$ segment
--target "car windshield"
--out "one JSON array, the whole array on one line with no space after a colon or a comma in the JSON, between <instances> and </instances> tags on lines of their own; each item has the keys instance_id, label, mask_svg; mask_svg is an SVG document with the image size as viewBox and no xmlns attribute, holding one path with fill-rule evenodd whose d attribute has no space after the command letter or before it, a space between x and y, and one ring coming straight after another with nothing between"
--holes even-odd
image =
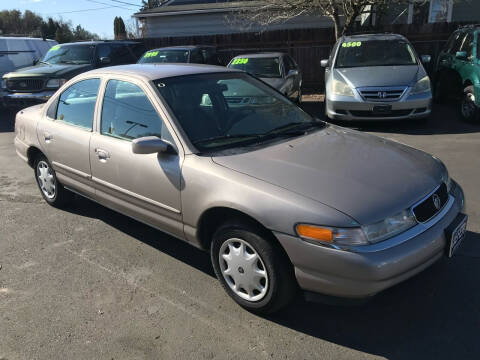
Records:
<instances>
[{"instance_id":1,"label":"car windshield","mask_svg":"<svg viewBox=\"0 0 480 360\"><path fill-rule=\"evenodd\" d=\"M407 65L417 65L417 60L414 51L408 42L399 40L370 40L366 41L346 41L341 44L338 53L336 64L336 68L357 67L382 66Z\"/></svg>"},{"instance_id":2,"label":"car windshield","mask_svg":"<svg viewBox=\"0 0 480 360\"><path fill-rule=\"evenodd\" d=\"M278 57L262 58L239 57L234 59L229 65L229 67L241 70L249 73L258 77L269 78L281 78L280 60Z\"/></svg>"},{"instance_id":3,"label":"car windshield","mask_svg":"<svg viewBox=\"0 0 480 360\"><path fill-rule=\"evenodd\" d=\"M90 64L92 61L94 50L94 45L56 45L51 48L47 53L42 61L49 64Z\"/></svg>"},{"instance_id":4,"label":"car windshield","mask_svg":"<svg viewBox=\"0 0 480 360\"><path fill-rule=\"evenodd\" d=\"M156 87L168 105L191 142L201 151L209 151L258 144L278 138L303 135L311 129L323 127L324 123L316 120L296 106L286 98L258 80L244 73L218 73L214 74L199 74L175 77L155 81Z\"/></svg>"},{"instance_id":5,"label":"car windshield","mask_svg":"<svg viewBox=\"0 0 480 360\"><path fill-rule=\"evenodd\" d=\"M146 52L138 62L139 63L188 63L189 59L189 50L154 50Z\"/></svg>"}]
</instances>

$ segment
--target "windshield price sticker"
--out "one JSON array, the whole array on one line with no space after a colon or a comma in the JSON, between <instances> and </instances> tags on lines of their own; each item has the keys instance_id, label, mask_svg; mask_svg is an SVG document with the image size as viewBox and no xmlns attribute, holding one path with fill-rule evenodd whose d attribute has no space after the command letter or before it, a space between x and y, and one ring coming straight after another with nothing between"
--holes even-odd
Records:
<instances>
[{"instance_id":1,"label":"windshield price sticker","mask_svg":"<svg viewBox=\"0 0 480 360\"><path fill-rule=\"evenodd\" d=\"M249 60L248 58L237 58L239 59L235 59L232 63L232 65L242 64L246 64L250 61Z\"/></svg>"},{"instance_id":2,"label":"windshield price sticker","mask_svg":"<svg viewBox=\"0 0 480 360\"><path fill-rule=\"evenodd\" d=\"M144 58L155 57L158 55L158 51L150 51L152 52L147 52L144 56Z\"/></svg>"},{"instance_id":3,"label":"windshield price sticker","mask_svg":"<svg viewBox=\"0 0 480 360\"><path fill-rule=\"evenodd\" d=\"M56 45L52 47L51 47L50 51L55 51L60 49L60 45Z\"/></svg>"},{"instance_id":4,"label":"windshield price sticker","mask_svg":"<svg viewBox=\"0 0 480 360\"><path fill-rule=\"evenodd\" d=\"M342 43L342 47L358 47L362 46L362 42L344 42L346 43Z\"/></svg>"}]
</instances>

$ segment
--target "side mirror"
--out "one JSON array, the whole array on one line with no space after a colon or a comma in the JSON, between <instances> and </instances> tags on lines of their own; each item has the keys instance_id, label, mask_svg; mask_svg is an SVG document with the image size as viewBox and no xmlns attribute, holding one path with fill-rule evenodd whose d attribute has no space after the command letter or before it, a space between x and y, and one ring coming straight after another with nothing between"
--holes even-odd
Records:
<instances>
[{"instance_id":1,"label":"side mirror","mask_svg":"<svg viewBox=\"0 0 480 360\"><path fill-rule=\"evenodd\" d=\"M149 137L144 137L136 139L132 141L132 149L133 153L138 154L148 154L159 153L172 154L176 152L172 145L156 136L147 136Z\"/></svg>"},{"instance_id":2,"label":"side mirror","mask_svg":"<svg viewBox=\"0 0 480 360\"><path fill-rule=\"evenodd\" d=\"M287 75L287 77L296 76L300 75L299 74L299 71L295 69L291 70L290 70Z\"/></svg>"},{"instance_id":3,"label":"side mirror","mask_svg":"<svg viewBox=\"0 0 480 360\"><path fill-rule=\"evenodd\" d=\"M100 64L104 65L109 64L111 63L111 59L108 57L102 57L98 60L100 60Z\"/></svg>"},{"instance_id":4,"label":"side mirror","mask_svg":"<svg viewBox=\"0 0 480 360\"><path fill-rule=\"evenodd\" d=\"M320 65L321 63L321 67L325 68L329 67L329 60L327 59L323 59L325 60L321 60Z\"/></svg>"},{"instance_id":5,"label":"side mirror","mask_svg":"<svg viewBox=\"0 0 480 360\"><path fill-rule=\"evenodd\" d=\"M463 60L467 59L467 53L464 51L459 51L457 52L456 53L456 57L457 59L461 59Z\"/></svg>"},{"instance_id":6,"label":"side mirror","mask_svg":"<svg viewBox=\"0 0 480 360\"><path fill-rule=\"evenodd\" d=\"M421 61L422 63L427 64L431 62L431 56L429 55L421 55Z\"/></svg>"}]
</instances>

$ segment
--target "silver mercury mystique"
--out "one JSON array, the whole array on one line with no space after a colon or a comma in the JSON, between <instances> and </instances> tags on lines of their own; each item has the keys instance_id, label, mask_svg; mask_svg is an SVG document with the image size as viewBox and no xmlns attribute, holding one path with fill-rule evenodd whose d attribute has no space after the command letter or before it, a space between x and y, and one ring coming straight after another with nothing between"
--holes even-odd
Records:
<instances>
[{"instance_id":1,"label":"silver mercury mystique","mask_svg":"<svg viewBox=\"0 0 480 360\"><path fill-rule=\"evenodd\" d=\"M464 197L461 187L451 179L441 161L419 150L375 136L335 126L311 117L278 92L246 73L214 66L161 64L157 65L130 65L94 70L75 77L63 86L46 104L31 107L17 113L15 145L18 155L32 167L42 196L52 206L61 206L75 192L210 252L214 270L226 292L241 306L258 313L274 312L289 303L299 288L309 294L320 293L328 296L355 299L367 298L416 274L444 256L451 256L465 236L467 217L463 215ZM239 103L239 98L252 100Z\"/></svg>"}]
</instances>

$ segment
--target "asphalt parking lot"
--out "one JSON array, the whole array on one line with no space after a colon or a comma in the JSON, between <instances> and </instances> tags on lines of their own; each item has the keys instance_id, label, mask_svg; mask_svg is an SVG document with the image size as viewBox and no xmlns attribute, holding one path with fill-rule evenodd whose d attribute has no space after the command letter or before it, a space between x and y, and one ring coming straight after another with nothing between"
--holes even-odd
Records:
<instances>
[{"instance_id":1,"label":"asphalt parking lot","mask_svg":"<svg viewBox=\"0 0 480 360\"><path fill-rule=\"evenodd\" d=\"M447 164L451 174L465 189L470 219L468 237L453 259L444 259L417 276L377 296L364 306L340 307L304 302L300 297L283 312L267 317L258 317L243 310L226 296L214 276L208 255L166 235L87 200L78 198L65 210L54 209L43 202L34 182L32 170L16 156L13 146L12 117L1 113L0 122L0 359L333 359L478 359L480 355L479 331L480 327L480 127L459 122L454 107L445 105L436 108L432 119L425 123L356 124L352 126L422 149L439 157ZM310 112L323 113L320 102L306 102L303 107Z\"/></svg>"}]
</instances>

